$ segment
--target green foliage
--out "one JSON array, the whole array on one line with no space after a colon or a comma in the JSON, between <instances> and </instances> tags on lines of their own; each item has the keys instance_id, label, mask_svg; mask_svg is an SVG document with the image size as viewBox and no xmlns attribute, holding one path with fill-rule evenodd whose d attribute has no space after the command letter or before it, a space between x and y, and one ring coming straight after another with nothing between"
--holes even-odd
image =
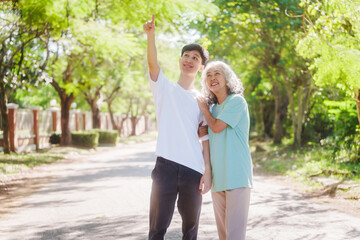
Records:
<instances>
[{"instance_id":1,"label":"green foliage","mask_svg":"<svg viewBox=\"0 0 360 240\"><path fill-rule=\"evenodd\" d=\"M253 116L256 123L256 130L261 131L260 135L272 135L278 142L286 125L285 121L290 97L296 98L298 89L306 86L306 67L303 63L303 59L295 52L296 38L301 30L301 19L288 17L286 11L292 15L300 15L303 11L298 5L300 1L222 1L213 1L220 9L216 16L207 16L205 20L194 23L195 27L201 32L203 45L208 46L211 57L228 62L240 78L246 88L252 89L245 92L245 97L248 101L250 110L260 113ZM271 111L275 109L275 114L261 112ZM269 116L273 116L274 120L269 120ZM274 108L264 108L270 105ZM295 107L290 110L295 112ZM285 82L289 82L289 88ZM298 116L292 116L294 120ZM270 126L265 127L267 122ZM274 103L269 105L269 101ZM303 99L302 95L299 99Z\"/></svg>"},{"instance_id":2,"label":"green foliage","mask_svg":"<svg viewBox=\"0 0 360 240\"><path fill-rule=\"evenodd\" d=\"M26 0L15 4L11 1L0 2L0 7L1 14L0 23L0 42L2 46L2 51L5 55L0 58L1 65L0 74L0 83L5 85L5 89L12 90L18 88L25 88L29 85L33 85L37 86L44 81L49 81L48 76L41 69L47 55L45 51L50 32L54 33L59 31L59 27L64 25L64 18L56 14L54 15L50 12L43 11L52 4L52 1L34 1Z\"/></svg>"},{"instance_id":3,"label":"green foliage","mask_svg":"<svg viewBox=\"0 0 360 240\"><path fill-rule=\"evenodd\" d=\"M313 59L311 64L311 68L314 72L314 78L317 85L322 86L331 84L351 91L360 88L360 50L358 42L358 37L360 33L360 27L358 20L360 16L360 12L357 10L359 1L333 0L325 1L312 2L308 4L307 10L313 19L314 24L307 25L307 33L305 37L299 41L297 48L298 52L304 57Z\"/></svg>"},{"instance_id":4,"label":"green foliage","mask_svg":"<svg viewBox=\"0 0 360 240\"><path fill-rule=\"evenodd\" d=\"M78 132L73 132L71 133L72 143L74 145L89 148L95 148L99 143L99 133L98 133L94 131L80 131Z\"/></svg>"},{"instance_id":5,"label":"green foliage","mask_svg":"<svg viewBox=\"0 0 360 240\"><path fill-rule=\"evenodd\" d=\"M54 79L67 94L74 94L78 108L90 110L85 96L96 96L102 111L109 111L105 101L113 96L111 108L114 113L132 116L143 114L154 116L154 108L147 78L146 43L142 28L143 23L151 18L153 12L156 16L158 58L162 69L170 79L176 81L178 76L178 61L182 45L189 42L188 36L201 39L195 40L207 47L213 59L223 60L229 63L243 82L251 116L251 130L257 130L259 136L274 136L275 98L274 83L278 83L283 123L281 127L290 136L294 136L295 120L303 118L297 112L301 104L307 105L303 110L305 117L298 123L303 125L303 143L319 143L321 139L333 138L336 145L350 151L355 144L348 139L355 139L356 112L354 103L350 103L355 89L360 87L360 50L358 42L360 31L358 1L337 0L303 1L278 0L274 1L188 0L121 1L113 0L96 1L68 0L22 0L0 2L0 42L4 44L1 49L5 53L3 68L5 92L11 102L16 102L22 107L29 105L37 105L47 108L50 100L55 98L56 94L49 83ZM336 98L328 91L314 88L314 83L324 89L340 89L342 95ZM47 42L49 42L49 62L44 72L39 70L47 55ZM308 89L312 89L309 102L302 103ZM5 65L14 52L13 64ZM305 9L306 19L291 17L303 14ZM293 109L289 102L292 96L294 104Z\"/></svg>"},{"instance_id":6,"label":"green foliage","mask_svg":"<svg viewBox=\"0 0 360 240\"><path fill-rule=\"evenodd\" d=\"M116 145L117 141L117 139L119 135L118 131L114 130L109 130L93 129L93 131L97 132L99 134L99 138L98 140L99 144L109 144Z\"/></svg>"},{"instance_id":7,"label":"green foliage","mask_svg":"<svg viewBox=\"0 0 360 240\"><path fill-rule=\"evenodd\" d=\"M44 109L51 107L50 105L50 101L57 98L57 95L55 89L49 84L45 85L45 83L41 88L29 87L30 88L24 90L22 89L18 89L13 93L15 94L11 95L9 100L12 102L19 104L19 107L24 108L28 107L29 106L39 106L43 108ZM13 100L10 98L14 98Z\"/></svg>"},{"instance_id":8,"label":"green foliage","mask_svg":"<svg viewBox=\"0 0 360 240\"><path fill-rule=\"evenodd\" d=\"M332 158L335 162L340 163L347 162L354 163L359 165L360 161L360 129L358 126L357 129L353 132L355 133L348 134L345 136L339 136L339 137L335 135L322 140L321 143L324 146L328 146L326 147L332 148Z\"/></svg>"},{"instance_id":9,"label":"green foliage","mask_svg":"<svg viewBox=\"0 0 360 240\"><path fill-rule=\"evenodd\" d=\"M312 107L305 120L304 124L303 141L306 142L310 141L312 142L319 143L323 139L330 137L336 137L339 141L343 141L346 137L355 133L357 122L357 112L355 104L352 100L346 98L346 93L336 88L327 87L323 89L319 89L310 103Z\"/></svg>"},{"instance_id":10,"label":"green foliage","mask_svg":"<svg viewBox=\"0 0 360 240\"><path fill-rule=\"evenodd\" d=\"M266 148L266 152L256 152L252 153L254 165L259 166L261 170L271 174L279 174L292 176L298 178L304 179L308 181L313 177L327 177L342 180L342 179L355 180L360 180L360 165L358 161L354 161L351 159L346 158L344 159L334 158L333 147L328 145L326 146L321 146L317 145L311 146L301 149L290 149L286 146L279 147L274 145L271 145L267 142L261 145Z\"/></svg>"}]
</instances>

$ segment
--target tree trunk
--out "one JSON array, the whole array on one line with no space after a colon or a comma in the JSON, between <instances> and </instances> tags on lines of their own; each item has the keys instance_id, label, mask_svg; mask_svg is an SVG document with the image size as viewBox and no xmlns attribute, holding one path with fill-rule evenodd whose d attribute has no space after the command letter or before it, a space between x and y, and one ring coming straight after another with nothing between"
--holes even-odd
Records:
<instances>
[{"instance_id":1,"label":"tree trunk","mask_svg":"<svg viewBox=\"0 0 360 240\"><path fill-rule=\"evenodd\" d=\"M130 121L131 119L131 126L132 128L130 136L135 136L136 134L136 127L138 120L137 122L137 117L131 116Z\"/></svg>"},{"instance_id":2,"label":"tree trunk","mask_svg":"<svg viewBox=\"0 0 360 240\"><path fill-rule=\"evenodd\" d=\"M84 95L86 100L90 106L91 107L92 117L92 127L100 129L101 125L100 116L100 110L97 102L100 97L100 91L102 87L102 86L96 88L96 91L93 96L91 95L90 86L88 88L88 92L82 92Z\"/></svg>"},{"instance_id":3,"label":"tree trunk","mask_svg":"<svg viewBox=\"0 0 360 240\"><path fill-rule=\"evenodd\" d=\"M3 150L5 154L9 154L10 152L9 130L9 122L8 115L7 102L7 98L5 93L4 84L0 84L1 89L0 90L0 106L2 122L3 138Z\"/></svg>"},{"instance_id":4,"label":"tree trunk","mask_svg":"<svg viewBox=\"0 0 360 240\"><path fill-rule=\"evenodd\" d=\"M306 83L302 85L301 92L300 90L298 94L300 94L301 100L299 98L298 103L298 112L297 116L298 120L297 125L297 142L298 146L300 146L302 142L302 138L303 126L307 110L308 112L309 110L309 106L311 97L315 90L316 89L310 86L311 79L308 74L302 77L305 78Z\"/></svg>"},{"instance_id":5,"label":"tree trunk","mask_svg":"<svg viewBox=\"0 0 360 240\"><path fill-rule=\"evenodd\" d=\"M66 95L64 92L61 97L61 134L60 145L65 146L67 146L71 144L71 140L70 121L70 111L71 103L73 102L74 98L73 94L69 95Z\"/></svg>"},{"instance_id":6,"label":"tree trunk","mask_svg":"<svg viewBox=\"0 0 360 240\"><path fill-rule=\"evenodd\" d=\"M92 119L92 124L93 128L98 128L102 127L100 125L100 110L96 102L95 101L94 99L92 105L91 103Z\"/></svg>"},{"instance_id":7,"label":"tree trunk","mask_svg":"<svg viewBox=\"0 0 360 240\"><path fill-rule=\"evenodd\" d=\"M110 95L106 97L105 101L106 101L108 106L108 110L110 115L111 122L114 130L118 130L119 131L119 135L121 135L121 131L119 126L117 124L114 117L111 107L113 101L114 101L118 94L121 87L119 86L115 88L114 88Z\"/></svg>"},{"instance_id":8,"label":"tree trunk","mask_svg":"<svg viewBox=\"0 0 360 240\"><path fill-rule=\"evenodd\" d=\"M259 103L258 109L259 107L258 116L258 120L255 122L258 122L258 125L257 130L260 136L262 137L266 137L265 131L264 114L264 109L263 111L264 105L262 100L260 100Z\"/></svg>"},{"instance_id":9,"label":"tree trunk","mask_svg":"<svg viewBox=\"0 0 360 240\"><path fill-rule=\"evenodd\" d=\"M291 112L292 121L294 138L293 141L293 147L300 147L302 142L302 135L304 118L306 113L309 109L308 105L314 89L310 87L311 79L310 74L302 74L299 78L295 78L290 81L285 71L285 69L281 69L283 76L285 84L287 94L289 101ZM295 102L294 93L291 85L292 81L296 83L297 107L297 112L295 109ZM304 71L307 72L309 71Z\"/></svg>"},{"instance_id":10,"label":"tree trunk","mask_svg":"<svg viewBox=\"0 0 360 240\"><path fill-rule=\"evenodd\" d=\"M298 135L297 126L296 116L295 107L295 102L293 93L291 83L286 75L283 69L283 74L285 85L286 90L289 101L291 113L292 122L294 138L293 139L293 145L295 146L299 146L298 138L297 133Z\"/></svg>"},{"instance_id":11,"label":"tree trunk","mask_svg":"<svg viewBox=\"0 0 360 240\"><path fill-rule=\"evenodd\" d=\"M60 98L61 104L61 134L60 145L65 146L71 145L70 119L70 111L71 103L72 103L74 99L74 94L69 94L71 95L66 94L66 90L60 87L60 86L54 79L51 83L57 92Z\"/></svg>"},{"instance_id":12,"label":"tree trunk","mask_svg":"<svg viewBox=\"0 0 360 240\"><path fill-rule=\"evenodd\" d=\"M359 126L360 124L360 89L359 89L355 92L355 96L356 100L355 98L357 110L357 118L358 116Z\"/></svg>"},{"instance_id":13,"label":"tree trunk","mask_svg":"<svg viewBox=\"0 0 360 240\"><path fill-rule=\"evenodd\" d=\"M120 124L118 131L119 131L120 137L122 133L124 135L125 135L124 126L125 121L127 120L128 116L126 116L122 118Z\"/></svg>"},{"instance_id":14,"label":"tree trunk","mask_svg":"<svg viewBox=\"0 0 360 240\"><path fill-rule=\"evenodd\" d=\"M280 103L281 98L279 88L277 84L278 83L273 82L273 87L275 102L275 120L274 139L274 143L281 143L283 134L282 131L281 110L281 105L280 107L281 101Z\"/></svg>"},{"instance_id":15,"label":"tree trunk","mask_svg":"<svg viewBox=\"0 0 360 240\"><path fill-rule=\"evenodd\" d=\"M264 116L263 105L264 105L261 99L259 101L258 99L258 104L254 104L255 126L255 127L257 134L261 139L266 137L265 129Z\"/></svg>"},{"instance_id":16,"label":"tree trunk","mask_svg":"<svg viewBox=\"0 0 360 240\"><path fill-rule=\"evenodd\" d=\"M108 109L110 115L110 119L112 124L113 130L119 130L115 120L114 117L111 107L112 103L111 101L107 101Z\"/></svg>"},{"instance_id":17,"label":"tree trunk","mask_svg":"<svg viewBox=\"0 0 360 240\"><path fill-rule=\"evenodd\" d=\"M144 131L147 132L150 130L148 123L149 120L149 116L148 115L144 115Z\"/></svg>"},{"instance_id":18,"label":"tree trunk","mask_svg":"<svg viewBox=\"0 0 360 240\"><path fill-rule=\"evenodd\" d=\"M297 89L297 101L298 103L296 125L295 134L296 132L295 138L296 136L294 143L298 147L302 146L301 145L301 141L303 120L305 106L304 105L304 88L301 84L300 87L298 84Z\"/></svg>"}]
</instances>

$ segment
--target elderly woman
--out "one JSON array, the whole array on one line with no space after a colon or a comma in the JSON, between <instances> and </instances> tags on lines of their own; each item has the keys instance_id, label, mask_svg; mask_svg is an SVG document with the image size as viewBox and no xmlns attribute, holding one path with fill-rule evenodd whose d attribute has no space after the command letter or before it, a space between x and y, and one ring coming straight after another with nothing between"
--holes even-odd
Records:
<instances>
[{"instance_id":1,"label":"elderly woman","mask_svg":"<svg viewBox=\"0 0 360 240\"><path fill-rule=\"evenodd\" d=\"M242 84L230 67L223 62L215 61L208 64L202 75L202 82L204 94L207 99L199 97L198 102L200 109L203 113L209 127L210 153L213 180L212 193L213 204L218 233L220 240L245 239L248 213L250 198L250 189L252 186L252 161L249 149L248 141L249 137L249 116L247 103L242 94L243 90ZM208 103L212 104L212 114L209 110Z\"/></svg>"}]
</instances>

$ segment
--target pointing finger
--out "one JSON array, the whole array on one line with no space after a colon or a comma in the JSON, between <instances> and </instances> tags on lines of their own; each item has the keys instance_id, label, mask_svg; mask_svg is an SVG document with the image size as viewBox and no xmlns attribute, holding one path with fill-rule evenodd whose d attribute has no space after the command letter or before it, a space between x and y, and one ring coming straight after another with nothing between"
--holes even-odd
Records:
<instances>
[{"instance_id":1,"label":"pointing finger","mask_svg":"<svg viewBox=\"0 0 360 240\"><path fill-rule=\"evenodd\" d=\"M153 14L152 17L151 24L154 24L155 16L155 14Z\"/></svg>"}]
</instances>

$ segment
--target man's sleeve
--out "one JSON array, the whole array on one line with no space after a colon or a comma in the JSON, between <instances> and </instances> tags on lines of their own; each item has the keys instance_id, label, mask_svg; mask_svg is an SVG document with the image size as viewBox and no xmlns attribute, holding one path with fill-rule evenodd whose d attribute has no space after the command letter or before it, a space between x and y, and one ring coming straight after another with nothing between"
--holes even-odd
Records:
<instances>
[{"instance_id":1,"label":"man's sleeve","mask_svg":"<svg viewBox=\"0 0 360 240\"><path fill-rule=\"evenodd\" d=\"M223 121L229 125L230 127L235 128L236 126L239 122L243 113L246 109L247 108L247 104L244 98L239 96L235 96L231 98L233 99L229 99L229 101L224 108L217 118Z\"/></svg>"},{"instance_id":2,"label":"man's sleeve","mask_svg":"<svg viewBox=\"0 0 360 240\"><path fill-rule=\"evenodd\" d=\"M155 101L156 101L164 90L163 90L166 86L169 81L163 73L161 69L160 69L157 81L156 82L151 80L150 73L148 74L150 85L151 90L153 94Z\"/></svg>"}]
</instances>

